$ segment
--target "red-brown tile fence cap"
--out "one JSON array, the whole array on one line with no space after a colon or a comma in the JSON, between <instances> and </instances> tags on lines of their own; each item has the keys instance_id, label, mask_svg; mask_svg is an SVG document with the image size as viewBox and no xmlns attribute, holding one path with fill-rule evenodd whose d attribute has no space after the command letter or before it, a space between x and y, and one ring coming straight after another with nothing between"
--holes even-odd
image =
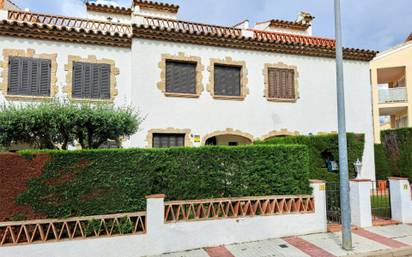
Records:
<instances>
[{"instance_id":1,"label":"red-brown tile fence cap","mask_svg":"<svg viewBox=\"0 0 412 257\"><path fill-rule=\"evenodd\" d=\"M390 177L387 179L392 180L409 180L409 178L407 177Z\"/></svg>"},{"instance_id":2,"label":"red-brown tile fence cap","mask_svg":"<svg viewBox=\"0 0 412 257\"><path fill-rule=\"evenodd\" d=\"M350 179L350 181L355 182L370 182L373 180L369 179Z\"/></svg>"},{"instance_id":3,"label":"red-brown tile fence cap","mask_svg":"<svg viewBox=\"0 0 412 257\"><path fill-rule=\"evenodd\" d=\"M165 202L165 205L187 204L191 204L191 203L195 204L202 203L221 202L236 201L251 201L279 199L294 198L298 199L299 198L309 198L314 197L311 195L274 195L270 196L256 196L240 197L218 198L203 199L187 200L178 200Z\"/></svg>"},{"instance_id":4,"label":"red-brown tile fence cap","mask_svg":"<svg viewBox=\"0 0 412 257\"><path fill-rule=\"evenodd\" d=\"M148 195L144 197L147 199L159 199L163 198L162 199L166 198L166 195L164 194L151 194L153 195Z\"/></svg>"},{"instance_id":5,"label":"red-brown tile fence cap","mask_svg":"<svg viewBox=\"0 0 412 257\"><path fill-rule=\"evenodd\" d=\"M309 180L311 184L317 184L326 183L326 181L324 180L319 180L313 179L315 180Z\"/></svg>"}]
</instances>

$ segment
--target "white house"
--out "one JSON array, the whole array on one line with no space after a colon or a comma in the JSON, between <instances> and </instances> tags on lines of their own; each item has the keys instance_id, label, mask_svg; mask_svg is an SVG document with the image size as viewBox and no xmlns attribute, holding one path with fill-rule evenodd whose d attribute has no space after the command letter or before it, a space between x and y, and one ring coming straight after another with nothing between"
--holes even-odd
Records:
<instances>
[{"instance_id":1,"label":"white house","mask_svg":"<svg viewBox=\"0 0 412 257\"><path fill-rule=\"evenodd\" d=\"M247 20L232 27L204 24L178 20L178 5L141 0L134 0L130 8L87 3L87 18L62 17L18 10L6 0L0 0L0 51L2 55L0 94L0 102L29 101L46 99L57 96L65 97L73 101L113 102L118 105L132 105L138 108L146 118L139 132L123 143L125 147L197 146L205 144L234 145L250 143L254 140L287 135L329 133L337 130L335 71L335 40L312 36L312 15L301 11L296 21L271 20L258 23L252 28ZM353 49L344 49L347 122L348 131L366 134L366 141L363 163L365 177L374 178L373 134L372 109L369 73L369 61L377 54L372 51Z\"/></svg>"}]
</instances>

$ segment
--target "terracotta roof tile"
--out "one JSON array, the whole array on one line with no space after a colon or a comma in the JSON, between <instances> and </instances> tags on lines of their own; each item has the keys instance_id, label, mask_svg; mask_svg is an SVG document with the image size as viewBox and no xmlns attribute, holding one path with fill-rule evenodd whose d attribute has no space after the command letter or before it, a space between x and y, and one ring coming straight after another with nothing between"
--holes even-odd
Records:
<instances>
[{"instance_id":1,"label":"terracotta roof tile","mask_svg":"<svg viewBox=\"0 0 412 257\"><path fill-rule=\"evenodd\" d=\"M151 17L145 17L145 21L147 25L156 28L180 31L190 33L218 34L223 35L228 35L237 37L241 36L241 29L230 27L221 26L206 24L177 20L159 18Z\"/></svg>"},{"instance_id":2,"label":"terracotta roof tile","mask_svg":"<svg viewBox=\"0 0 412 257\"><path fill-rule=\"evenodd\" d=\"M242 30L231 27L218 26L177 20L172 20L149 17L145 17L145 25L133 25L133 37L161 40L217 46L276 52L291 54L325 57L333 58L335 55L335 41L331 39L282 33L270 32L255 30L250 30L254 36L249 38L242 35ZM368 61L375 57L377 52L369 50L365 50L349 48L344 48L344 55L345 59Z\"/></svg>"},{"instance_id":3,"label":"terracotta roof tile","mask_svg":"<svg viewBox=\"0 0 412 257\"><path fill-rule=\"evenodd\" d=\"M99 4L94 2L86 2L86 6L87 10L92 11L108 13L120 14L125 15L131 15L132 13L132 9L127 7L112 6L112 5Z\"/></svg>"},{"instance_id":4,"label":"terracotta roof tile","mask_svg":"<svg viewBox=\"0 0 412 257\"><path fill-rule=\"evenodd\" d=\"M308 29L311 25L310 23L305 24L301 22L291 21L276 19L272 19L272 20L256 23L259 24L270 22L270 26L283 28L287 28L291 29L300 30L304 31Z\"/></svg>"},{"instance_id":5,"label":"terracotta roof tile","mask_svg":"<svg viewBox=\"0 0 412 257\"><path fill-rule=\"evenodd\" d=\"M157 9L167 11L174 13L177 13L179 8L179 5L170 4L166 3L159 2L146 0L133 0L133 4L142 7Z\"/></svg>"},{"instance_id":6,"label":"terracotta roof tile","mask_svg":"<svg viewBox=\"0 0 412 257\"><path fill-rule=\"evenodd\" d=\"M405 42L412 41L412 32L408 37Z\"/></svg>"},{"instance_id":7,"label":"terracotta roof tile","mask_svg":"<svg viewBox=\"0 0 412 257\"><path fill-rule=\"evenodd\" d=\"M265 41L269 41L300 44L315 46L328 47L334 48L335 46L335 40L331 39L311 36L307 36L301 35L291 34L275 32L271 32L255 30L251 30L254 32L254 37L259 40Z\"/></svg>"},{"instance_id":8,"label":"terracotta roof tile","mask_svg":"<svg viewBox=\"0 0 412 257\"><path fill-rule=\"evenodd\" d=\"M35 13L30 12L18 11L8 11L8 17L9 21L21 22L26 23L35 24L46 25L50 28L74 29L83 30L86 32L92 32L96 33L100 32L105 33L114 33L120 35L131 35L132 31L131 26L127 24L115 23L107 22L85 19L69 17Z\"/></svg>"}]
</instances>

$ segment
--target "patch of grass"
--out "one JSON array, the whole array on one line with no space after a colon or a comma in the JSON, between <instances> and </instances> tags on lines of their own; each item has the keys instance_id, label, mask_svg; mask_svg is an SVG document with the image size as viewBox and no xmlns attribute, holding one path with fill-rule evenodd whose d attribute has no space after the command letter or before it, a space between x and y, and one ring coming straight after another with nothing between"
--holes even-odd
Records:
<instances>
[{"instance_id":1,"label":"patch of grass","mask_svg":"<svg viewBox=\"0 0 412 257\"><path fill-rule=\"evenodd\" d=\"M372 213L373 217L378 218L390 218L391 216L390 196L388 195L371 195L371 203Z\"/></svg>"}]
</instances>

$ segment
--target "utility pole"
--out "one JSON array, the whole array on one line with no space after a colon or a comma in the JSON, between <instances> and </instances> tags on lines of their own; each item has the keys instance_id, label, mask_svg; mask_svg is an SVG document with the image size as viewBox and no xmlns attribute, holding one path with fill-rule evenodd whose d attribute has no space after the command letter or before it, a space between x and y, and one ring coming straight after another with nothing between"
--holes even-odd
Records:
<instances>
[{"instance_id":1,"label":"utility pole","mask_svg":"<svg viewBox=\"0 0 412 257\"><path fill-rule=\"evenodd\" d=\"M341 205L342 227L342 246L344 250L352 250L351 218L349 191L349 179L348 166L347 145L346 126L344 90L343 61L342 35L341 24L341 19L340 0L334 0L335 10L335 26L336 48L336 68L337 90L338 132L339 130L339 159L340 181L340 199Z\"/></svg>"}]
</instances>

